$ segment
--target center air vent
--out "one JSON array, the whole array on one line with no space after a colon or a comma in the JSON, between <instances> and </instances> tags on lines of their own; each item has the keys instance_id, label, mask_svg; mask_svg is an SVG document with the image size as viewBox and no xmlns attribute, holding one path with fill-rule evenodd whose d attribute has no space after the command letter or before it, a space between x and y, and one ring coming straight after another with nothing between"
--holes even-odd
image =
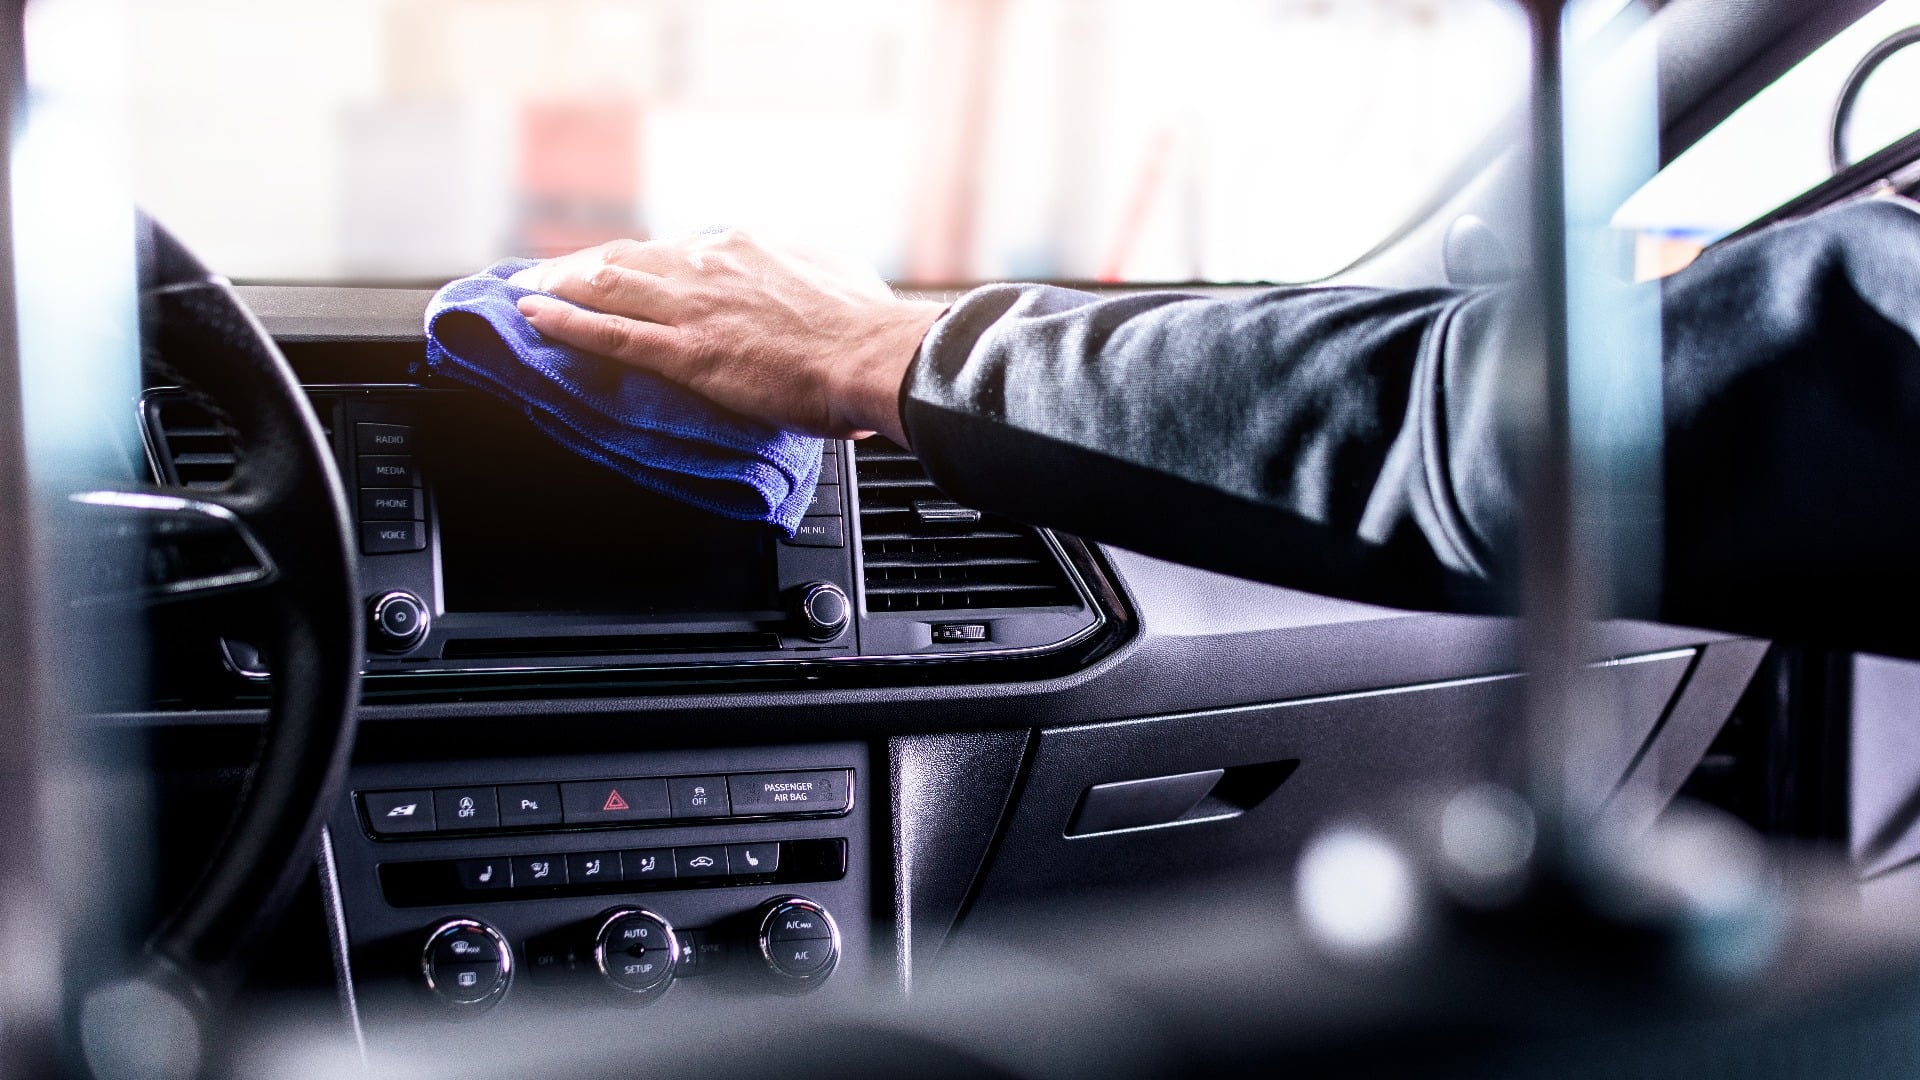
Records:
<instances>
[{"instance_id":1,"label":"center air vent","mask_svg":"<svg viewBox=\"0 0 1920 1080\"><path fill-rule=\"evenodd\" d=\"M880 437L871 437L855 444L854 462L859 495L867 611L886 612L1078 607L1080 600L1054 551L1032 527L956 504L939 491L911 453Z\"/></svg>"}]
</instances>

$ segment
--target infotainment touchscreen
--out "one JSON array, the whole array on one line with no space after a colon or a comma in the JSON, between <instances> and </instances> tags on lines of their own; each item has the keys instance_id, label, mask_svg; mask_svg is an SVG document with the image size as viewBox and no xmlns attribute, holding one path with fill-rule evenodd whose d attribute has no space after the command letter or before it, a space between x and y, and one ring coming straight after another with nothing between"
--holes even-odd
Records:
<instances>
[{"instance_id":1,"label":"infotainment touchscreen","mask_svg":"<svg viewBox=\"0 0 1920 1080\"><path fill-rule=\"evenodd\" d=\"M682 615L763 615L777 611L776 531L769 526L730 521L648 492L618 474L556 446L516 411L473 393L441 394L423 419L419 455L438 512L443 596L447 612L499 613L524 612L629 615L642 618Z\"/></svg>"}]
</instances>

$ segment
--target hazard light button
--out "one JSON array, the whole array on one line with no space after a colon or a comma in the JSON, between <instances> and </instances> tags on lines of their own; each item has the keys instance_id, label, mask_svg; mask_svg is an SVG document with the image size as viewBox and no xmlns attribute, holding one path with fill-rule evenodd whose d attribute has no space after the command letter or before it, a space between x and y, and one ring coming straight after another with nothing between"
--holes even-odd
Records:
<instances>
[{"instance_id":1,"label":"hazard light button","mask_svg":"<svg viewBox=\"0 0 1920 1080\"><path fill-rule=\"evenodd\" d=\"M561 784L563 820L568 825L667 820L670 816L667 782L662 779L622 779Z\"/></svg>"}]
</instances>

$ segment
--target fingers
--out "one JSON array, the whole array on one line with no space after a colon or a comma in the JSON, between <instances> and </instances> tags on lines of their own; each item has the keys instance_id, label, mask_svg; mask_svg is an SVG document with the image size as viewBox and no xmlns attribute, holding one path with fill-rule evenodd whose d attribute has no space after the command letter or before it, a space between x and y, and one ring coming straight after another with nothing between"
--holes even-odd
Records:
<instances>
[{"instance_id":1,"label":"fingers","mask_svg":"<svg viewBox=\"0 0 1920 1080\"><path fill-rule=\"evenodd\" d=\"M518 300L519 311L540 334L556 342L587 352L616 359L673 379L684 381L685 361L680 332L671 327L590 310L540 294L531 294Z\"/></svg>"},{"instance_id":2,"label":"fingers","mask_svg":"<svg viewBox=\"0 0 1920 1080\"><path fill-rule=\"evenodd\" d=\"M609 261L598 248L543 262L513 275L508 283L554 296L603 312L656 323L674 324L681 306L674 287L657 274Z\"/></svg>"}]
</instances>

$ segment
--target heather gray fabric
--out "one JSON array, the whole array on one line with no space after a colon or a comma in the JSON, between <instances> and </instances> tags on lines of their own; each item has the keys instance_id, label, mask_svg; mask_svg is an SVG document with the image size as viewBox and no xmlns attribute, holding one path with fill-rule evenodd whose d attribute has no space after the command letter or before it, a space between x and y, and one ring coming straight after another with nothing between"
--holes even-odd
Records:
<instances>
[{"instance_id":1,"label":"heather gray fabric","mask_svg":"<svg viewBox=\"0 0 1920 1080\"><path fill-rule=\"evenodd\" d=\"M1226 300L1164 294L1105 297L1051 287L996 285L970 292L930 332L902 390L902 414L912 446L942 488L966 503L1167 558L1288 586L1399 606L1471 611L1506 610L1515 568L1518 453L1502 427L1501 389L1529 359L1506 340L1521 299L1510 290L1278 289ZM1659 287L1664 307L1665 581L1656 608L1623 614L1886 651L1919 652L1920 441L1920 215L1906 202L1883 200L1841 207L1716 248Z\"/></svg>"}]
</instances>

